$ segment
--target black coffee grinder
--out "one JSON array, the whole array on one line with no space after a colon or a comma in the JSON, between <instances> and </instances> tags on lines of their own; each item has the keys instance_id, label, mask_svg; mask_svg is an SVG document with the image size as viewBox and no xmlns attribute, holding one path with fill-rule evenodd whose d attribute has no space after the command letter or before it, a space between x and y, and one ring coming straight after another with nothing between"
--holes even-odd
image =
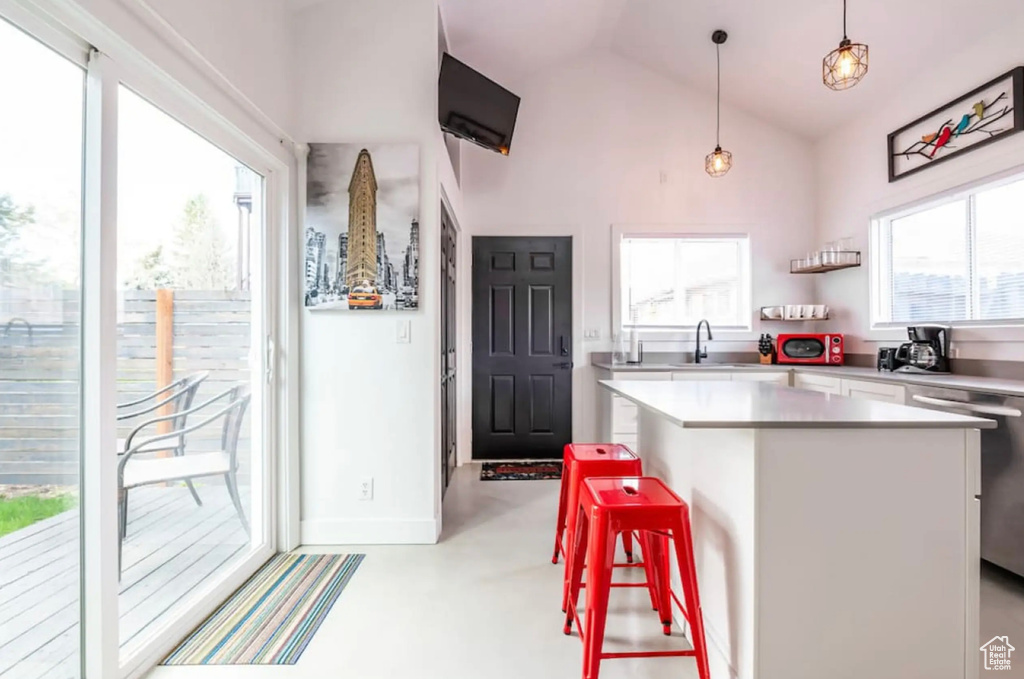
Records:
<instances>
[{"instance_id":1,"label":"black coffee grinder","mask_svg":"<svg viewBox=\"0 0 1024 679\"><path fill-rule=\"evenodd\" d=\"M947 326L931 325L908 326L908 336L911 341L900 346L897 352L897 360L902 364L895 371L905 373L950 373L950 336L951 328Z\"/></svg>"}]
</instances>

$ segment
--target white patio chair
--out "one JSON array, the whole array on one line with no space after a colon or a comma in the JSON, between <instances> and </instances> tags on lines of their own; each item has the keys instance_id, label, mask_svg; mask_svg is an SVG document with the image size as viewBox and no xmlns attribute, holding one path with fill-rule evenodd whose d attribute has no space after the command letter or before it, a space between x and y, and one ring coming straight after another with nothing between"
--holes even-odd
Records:
<instances>
[{"instance_id":1,"label":"white patio chair","mask_svg":"<svg viewBox=\"0 0 1024 679\"><path fill-rule=\"evenodd\" d=\"M170 421L172 430L184 429L187 425L187 412L191 409L199 387L211 374L207 371L201 371L183 377L144 397L117 405L117 421L123 422L154 413L159 413L162 408L167 407L169 414L175 416ZM171 451L175 457L184 455L184 437L163 442L155 443L143 452L160 452ZM196 504L202 507L202 501L191 480L185 481ZM125 439L118 439L117 445L120 456L127 450Z\"/></svg>"},{"instance_id":2,"label":"white patio chair","mask_svg":"<svg viewBox=\"0 0 1024 679\"><path fill-rule=\"evenodd\" d=\"M191 409L171 415L150 419L136 427L126 440L118 465L119 571L121 562L122 544L127 535L128 493L131 488L177 481L190 482L195 479L213 476L223 476L229 495L244 529L249 533L249 526L239 495L237 483L238 460L237 451L242 422L251 397L248 387L236 386ZM201 429L222 419L221 450L188 454L183 443L187 434ZM162 434L142 436L141 431L160 422L171 422L191 415L202 418L200 422ZM169 457L136 457L140 455L150 455L166 441L173 442L181 440L182 454Z\"/></svg>"}]
</instances>

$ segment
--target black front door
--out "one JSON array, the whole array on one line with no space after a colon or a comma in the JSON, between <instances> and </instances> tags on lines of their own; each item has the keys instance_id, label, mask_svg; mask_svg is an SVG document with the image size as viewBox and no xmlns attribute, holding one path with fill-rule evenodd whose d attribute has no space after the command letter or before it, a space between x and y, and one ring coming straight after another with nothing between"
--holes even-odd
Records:
<instances>
[{"instance_id":1,"label":"black front door","mask_svg":"<svg viewBox=\"0 0 1024 679\"><path fill-rule=\"evenodd\" d=\"M472 409L473 459L561 459L563 446L572 439L572 240L568 237L473 237L472 306L473 405Z\"/></svg>"}]
</instances>

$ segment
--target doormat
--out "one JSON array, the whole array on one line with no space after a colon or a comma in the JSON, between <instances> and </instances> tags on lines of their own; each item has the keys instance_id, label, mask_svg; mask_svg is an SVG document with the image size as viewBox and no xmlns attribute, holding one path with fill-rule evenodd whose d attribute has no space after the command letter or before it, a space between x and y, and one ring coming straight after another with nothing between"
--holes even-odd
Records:
<instances>
[{"instance_id":1,"label":"doormat","mask_svg":"<svg viewBox=\"0 0 1024 679\"><path fill-rule=\"evenodd\" d=\"M336 555L280 554L269 561L163 661L162 665L291 665L296 663L331 608L363 560L364 554Z\"/></svg>"},{"instance_id":2,"label":"doormat","mask_svg":"<svg viewBox=\"0 0 1024 679\"><path fill-rule=\"evenodd\" d=\"M562 461L538 461L536 462L507 462L483 463L481 473L481 480L493 481L516 480L557 480L561 478Z\"/></svg>"}]
</instances>

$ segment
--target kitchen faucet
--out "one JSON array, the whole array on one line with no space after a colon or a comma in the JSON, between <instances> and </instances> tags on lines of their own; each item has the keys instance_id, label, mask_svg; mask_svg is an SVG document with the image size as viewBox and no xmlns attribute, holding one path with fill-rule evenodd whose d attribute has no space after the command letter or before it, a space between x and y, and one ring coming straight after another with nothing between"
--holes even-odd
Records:
<instances>
[{"instance_id":1,"label":"kitchen faucet","mask_svg":"<svg viewBox=\"0 0 1024 679\"><path fill-rule=\"evenodd\" d=\"M712 332L709 321L702 319L698 324L696 331L696 340L695 363L700 364L702 360L708 357L706 347L702 352L700 341L700 330L702 325L707 325L707 337L708 341L713 340Z\"/></svg>"}]
</instances>

